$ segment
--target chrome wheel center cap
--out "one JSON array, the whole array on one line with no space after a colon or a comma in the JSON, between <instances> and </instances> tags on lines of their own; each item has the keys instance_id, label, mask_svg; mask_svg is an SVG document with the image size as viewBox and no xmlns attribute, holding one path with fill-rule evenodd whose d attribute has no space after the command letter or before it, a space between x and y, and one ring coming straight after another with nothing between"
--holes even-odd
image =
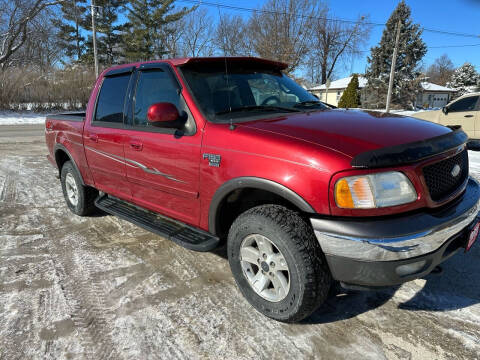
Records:
<instances>
[{"instance_id":1,"label":"chrome wheel center cap","mask_svg":"<svg viewBox=\"0 0 480 360\"><path fill-rule=\"evenodd\" d=\"M264 260L261 264L261 267L264 272L268 272L269 270L269 266Z\"/></svg>"}]
</instances>

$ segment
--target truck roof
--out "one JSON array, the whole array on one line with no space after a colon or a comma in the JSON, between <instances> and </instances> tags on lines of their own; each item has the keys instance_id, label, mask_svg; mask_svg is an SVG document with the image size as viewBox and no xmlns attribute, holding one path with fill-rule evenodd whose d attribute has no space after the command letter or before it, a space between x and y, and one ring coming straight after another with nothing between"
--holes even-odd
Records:
<instances>
[{"instance_id":1,"label":"truck roof","mask_svg":"<svg viewBox=\"0 0 480 360\"><path fill-rule=\"evenodd\" d=\"M200 63L211 64L222 64L227 60L229 64L243 64L241 63L249 64L256 63L259 65L267 66L277 70L284 70L289 66L285 63L266 59L255 57L251 57L246 56L242 57L195 57L177 58L156 60L135 62L111 67L104 71L109 71L115 69L119 69L127 67L137 67L143 64L154 63L163 63L161 62L169 63L173 66L178 67L188 64Z\"/></svg>"}]
</instances>

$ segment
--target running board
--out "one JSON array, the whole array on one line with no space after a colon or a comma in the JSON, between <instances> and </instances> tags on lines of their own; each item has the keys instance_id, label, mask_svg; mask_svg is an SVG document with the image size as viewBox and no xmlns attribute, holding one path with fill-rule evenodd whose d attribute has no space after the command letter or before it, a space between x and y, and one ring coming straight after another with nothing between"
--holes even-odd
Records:
<instances>
[{"instance_id":1,"label":"running board","mask_svg":"<svg viewBox=\"0 0 480 360\"><path fill-rule=\"evenodd\" d=\"M125 220L168 239L188 249L202 252L209 251L215 248L220 242L219 238L209 233L204 231L168 218L164 216L139 207L116 198L106 195L98 197L95 201L95 205L101 210Z\"/></svg>"}]
</instances>

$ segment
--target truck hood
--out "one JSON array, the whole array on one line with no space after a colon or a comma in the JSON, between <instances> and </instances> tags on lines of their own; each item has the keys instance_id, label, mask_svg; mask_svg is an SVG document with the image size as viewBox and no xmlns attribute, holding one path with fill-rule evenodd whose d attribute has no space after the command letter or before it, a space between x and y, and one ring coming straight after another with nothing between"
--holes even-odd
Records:
<instances>
[{"instance_id":1,"label":"truck hood","mask_svg":"<svg viewBox=\"0 0 480 360\"><path fill-rule=\"evenodd\" d=\"M321 111L288 114L273 118L253 121L246 123L240 123L239 126L278 134L331 149L352 158L361 153L366 151L424 140L451 132L449 128L426 121L403 116L372 111L346 110L334 109Z\"/></svg>"}]
</instances>

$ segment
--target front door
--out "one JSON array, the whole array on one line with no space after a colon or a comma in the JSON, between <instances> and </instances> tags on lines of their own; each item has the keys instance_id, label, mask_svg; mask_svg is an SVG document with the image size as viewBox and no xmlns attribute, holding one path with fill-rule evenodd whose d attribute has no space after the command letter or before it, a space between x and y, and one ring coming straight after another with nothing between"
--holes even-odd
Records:
<instances>
[{"instance_id":1,"label":"front door","mask_svg":"<svg viewBox=\"0 0 480 360\"><path fill-rule=\"evenodd\" d=\"M138 205L180 220L193 225L199 225L199 172L201 145L201 131L197 131L194 118L189 111L181 94L181 89L170 67L165 64L151 64L147 67L139 69L131 112L129 114L128 136L125 140L125 158L127 165L127 177L130 182L133 202ZM148 108L154 104L164 102L173 103L181 114L188 118L184 129L180 131L175 129L155 127L150 124L147 119Z\"/></svg>"},{"instance_id":2,"label":"front door","mask_svg":"<svg viewBox=\"0 0 480 360\"><path fill-rule=\"evenodd\" d=\"M94 180L96 189L129 201L131 197L130 185L127 179L126 166L124 158L124 150L125 130L123 130L124 108L125 101L132 73L127 68L124 73L117 71L111 76L105 76L97 99L97 103L90 123L86 124L84 130L84 143L86 158Z\"/></svg>"},{"instance_id":3,"label":"front door","mask_svg":"<svg viewBox=\"0 0 480 360\"><path fill-rule=\"evenodd\" d=\"M465 131L470 138L475 138L475 131L480 131L480 128L475 127L477 112L476 105L480 96L469 96L460 99L452 103L448 106L448 110L447 114L441 113L440 116L440 124L445 125L461 125L463 130Z\"/></svg>"}]
</instances>

